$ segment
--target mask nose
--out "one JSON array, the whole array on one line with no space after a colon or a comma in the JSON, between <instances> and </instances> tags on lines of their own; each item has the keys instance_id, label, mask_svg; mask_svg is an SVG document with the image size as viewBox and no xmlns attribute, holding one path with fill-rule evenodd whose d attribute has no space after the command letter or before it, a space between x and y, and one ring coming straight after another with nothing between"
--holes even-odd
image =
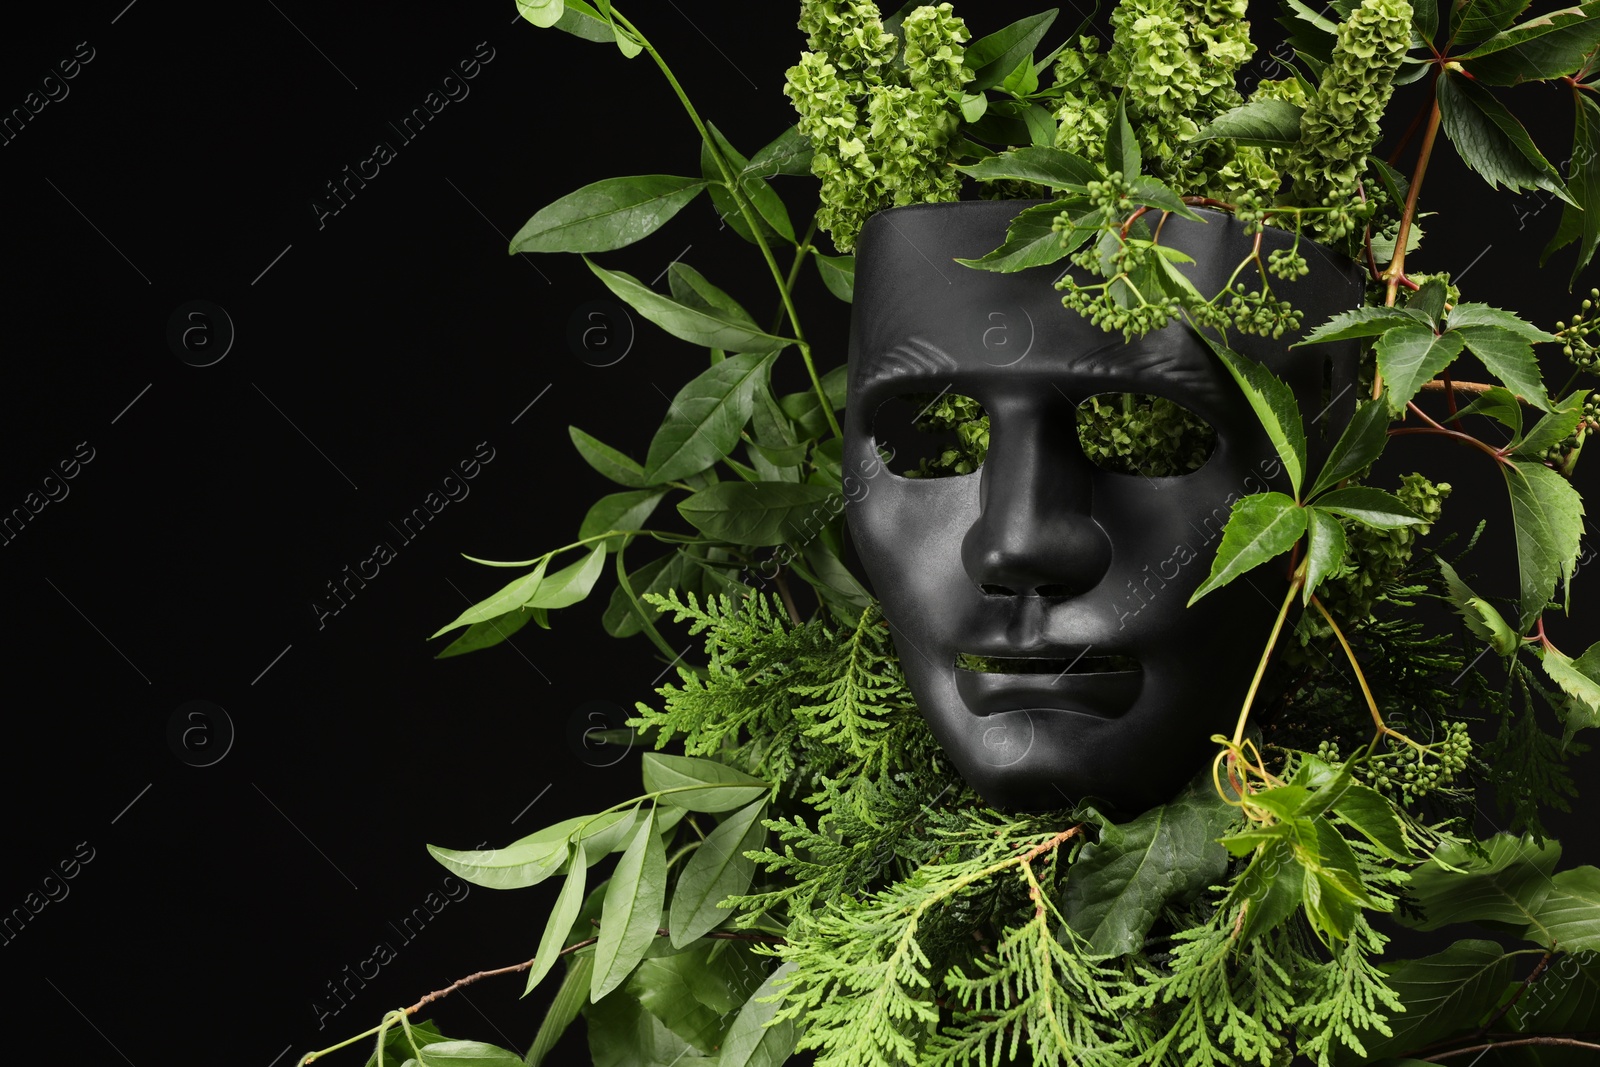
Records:
<instances>
[{"instance_id":1,"label":"mask nose","mask_svg":"<svg viewBox=\"0 0 1600 1067\"><path fill-rule=\"evenodd\" d=\"M991 438L981 473L979 517L965 536L961 551L963 565L972 581L990 595L1063 597L1080 595L1095 587L1108 572L1113 548L1103 528L1091 517L1093 464L1084 456L1078 438L1075 409L1068 404L1046 410L999 403L991 407Z\"/></svg>"}]
</instances>

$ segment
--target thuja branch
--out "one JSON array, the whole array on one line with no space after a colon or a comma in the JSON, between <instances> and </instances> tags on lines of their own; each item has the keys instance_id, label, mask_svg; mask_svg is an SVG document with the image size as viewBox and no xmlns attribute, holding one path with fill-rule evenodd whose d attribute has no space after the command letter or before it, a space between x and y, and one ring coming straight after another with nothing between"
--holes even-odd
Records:
<instances>
[{"instance_id":1,"label":"thuja branch","mask_svg":"<svg viewBox=\"0 0 1600 1067\"><path fill-rule=\"evenodd\" d=\"M610 12L613 18L632 34L653 59L671 86L713 157L729 194L737 205L778 287L798 347L827 422L835 437L842 437L842 432L823 388L813 360L809 345L805 340L798 314L782 271L765 237L760 222L723 154L665 60L651 43L635 26L613 7Z\"/></svg>"}]
</instances>

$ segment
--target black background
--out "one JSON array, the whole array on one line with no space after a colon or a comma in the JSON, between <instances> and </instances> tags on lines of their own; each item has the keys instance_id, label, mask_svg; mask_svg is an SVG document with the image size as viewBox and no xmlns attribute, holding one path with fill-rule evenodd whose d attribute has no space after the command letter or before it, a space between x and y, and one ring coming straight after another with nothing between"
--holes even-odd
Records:
<instances>
[{"instance_id":1,"label":"black background","mask_svg":"<svg viewBox=\"0 0 1600 1067\"><path fill-rule=\"evenodd\" d=\"M598 629L604 594L489 652L437 662L427 635L517 572L490 571L459 556L522 560L572 540L588 503L611 488L569 446L571 423L640 458L671 396L705 356L641 321L630 348L620 317L607 347L570 340L604 290L576 256L507 256L507 240L539 206L594 179L634 173L699 173L696 135L649 60L525 24L511 2L318 6L295 0L246 5L99 1L35 10L42 20L0 42L0 108L9 113L74 53L93 56L0 150L5 199L6 356L0 514L20 506L84 441L93 452L67 489L0 548L0 601L7 609L9 747L0 914L20 907L85 842L94 855L0 950L13 1000L12 1039L48 1038L72 1062L289 1064L466 973L530 957L556 885L505 894L474 888L406 941L392 929L444 883L424 844L493 845L637 793L637 760L583 743L592 714L646 700L666 664L642 638L614 642ZM793 121L781 79L803 44L792 4L665 3L629 13L663 50L700 111L748 155ZM1452 265L1470 297L1519 308L1543 326L1570 315L1566 260L1541 273L1536 257L1560 210L1548 197L1493 195L1443 150L1423 196L1429 234L1417 269ZM702 199L641 245L597 257L648 282L681 257L765 317L773 310L764 266ZM521 978L500 978L452 997L433 1012L448 1032L527 1049L552 986L520 1002ZM842 363L847 315L806 268L799 299L823 369ZM494 458L409 542L392 529L483 443ZM1497 475L1469 465L1449 512L1510 530ZM1532 88L1520 108L1557 162L1571 107L1559 90ZM479 71L409 142L391 128L477 53ZM382 541L398 553L334 615L311 606ZM398 955L331 1016L312 1007L382 942ZM333 213L326 189L382 141L395 156ZM186 347L167 338L174 313L196 299L223 308L233 333L214 312ZM1010 1L957 10L981 36L1029 10ZM1560 823L1572 863L1600 858L1594 831L1580 817ZM1596 627L1581 616L1553 627L1558 644L1579 653ZM1448 445L1413 445L1397 469L1438 470ZM202 732L170 741L173 718ZM192 700L223 710L189 721ZM1269 76L1265 53L1245 73Z\"/></svg>"}]
</instances>

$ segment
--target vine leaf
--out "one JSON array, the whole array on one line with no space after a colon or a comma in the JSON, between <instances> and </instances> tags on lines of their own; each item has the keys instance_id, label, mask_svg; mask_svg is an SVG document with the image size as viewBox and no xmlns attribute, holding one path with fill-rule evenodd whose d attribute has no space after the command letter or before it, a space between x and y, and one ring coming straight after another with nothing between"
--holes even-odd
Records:
<instances>
[{"instance_id":1,"label":"vine leaf","mask_svg":"<svg viewBox=\"0 0 1600 1067\"><path fill-rule=\"evenodd\" d=\"M827 256L813 248L813 255L819 274L828 290L836 297L846 303L853 303L855 271L855 260L853 255Z\"/></svg>"},{"instance_id":2,"label":"vine leaf","mask_svg":"<svg viewBox=\"0 0 1600 1067\"><path fill-rule=\"evenodd\" d=\"M1500 465L1509 489L1519 562L1521 598L1520 631L1526 632L1552 599L1558 583L1569 584L1581 545L1583 506L1578 493L1562 475L1536 462L1517 459Z\"/></svg>"},{"instance_id":3,"label":"vine leaf","mask_svg":"<svg viewBox=\"0 0 1600 1067\"><path fill-rule=\"evenodd\" d=\"M1031 58L1034 49L1056 18L1059 9L1053 8L1024 18L967 45L962 56L964 64L975 72L975 78L964 87L969 92L978 92L999 84L1025 59Z\"/></svg>"},{"instance_id":4,"label":"vine leaf","mask_svg":"<svg viewBox=\"0 0 1600 1067\"><path fill-rule=\"evenodd\" d=\"M1541 410L1550 411L1550 403L1536 358L1528 341L1517 332L1494 325L1471 325L1452 329L1446 336L1459 336L1475 357L1511 391Z\"/></svg>"},{"instance_id":5,"label":"vine leaf","mask_svg":"<svg viewBox=\"0 0 1600 1067\"><path fill-rule=\"evenodd\" d=\"M1485 843L1487 855L1479 856L1463 844L1451 841L1440 846L1431 862L1414 871L1408 893L1420 903L1425 919L1397 919L1424 931L1459 922L1495 922L1522 928L1530 922L1551 889L1551 874L1560 854L1560 845L1551 840L1535 846L1531 838L1499 834Z\"/></svg>"},{"instance_id":6,"label":"vine leaf","mask_svg":"<svg viewBox=\"0 0 1600 1067\"><path fill-rule=\"evenodd\" d=\"M1368 402L1358 408L1331 451L1326 463L1306 497L1313 500L1324 491L1368 468L1381 454L1388 441L1387 429L1389 420L1387 409L1383 403Z\"/></svg>"},{"instance_id":7,"label":"vine leaf","mask_svg":"<svg viewBox=\"0 0 1600 1067\"><path fill-rule=\"evenodd\" d=\"M792 340L764 333L718 310L688 306L670 297L656 293L636 278L624 272L613 272L599 266L585 257L585 263L612 293L647 319L676 337L704 347L740 352L770 352L790 344Z\"/></svg>"},{"instance_id":8,"label":"vine leaf","mask_svg":"<svg viewBox=\"0 0 1600 1067\"><path fill-rule=\"evenodd\" d=\"M1308 521L1307 578L1303 588L1303 603L1308 605L1312 595L1326 577L1337 572L1343 564L1347 549L1347 539L1342 525L1335 516L1316 507L1306 508Z\"/></svg>"},{"instance_id":9,"label":"vine leaf","mask_svg":"<svg viewBox=\"0 0 1600 1067\"><path fill-rule=\"evenodd\" d=\"M1491 386L1476 399L1457 411L1457 418L1475 414L1495 419L1512 431L1513 439L1521 439L1523 431L1522 406L1514 394L1501 386Z\"/></svg>"},{"instance_id":10,"label":"vine leaf","mask_svg":"<svg viewBox=\"0 0 1600 1067\"><path fill-rule=\"evenodd\" d=\"M1385 966L1388 985L1400 998L1406 1010L1388 1019L1393 1035L1386 1038L1377 1033L1360 1035L1369 1057L1376 1059L1421 1049L1441 1039L1478 1025L1504 996L1515 960L1492 941L1461 939L1440 953L1420 959L1399 961Z\"/></svg>"},{"instance_id":11,"label":"vine leaf","mask_svg":"<svg viewBox=\"0 0 1600 1067\"><path fill-rule=\"evenodd\" d=\"M656 831L654 806L638 826L606 887L595 954L595 968L591 979L590 1000L598 1001L622 983L643 957L657 935L666 889L666 862L661 835Z\"/></svg>"},{"instance_id":12,"label":"vine leaf","mask_svg":"<svg viewBox=\"0 0 1600 1067\"><path fill-rule=\"evenodd\" d=\"M1480 83L1494 85L1513 85L1526 81L1542 81L1561 77L1576 72L1600 41L1600 3L1591 2L1546 13L1505 29L1456 57Z\"/></svg>"},{"instance_id":13,"label":"vine leaf","mask_svg":"<svg viewBox=\"0 0 1600 1067\"><path fill-rule=\"evenodd\" d=\"M1452 144L1469 168L1480 174L1493 188L1502 185L1514 192L1537 188L1552 193L1568 203L1576 204L1556 170L1538 150L1521 124L1486 88L1458 75L1446 72L1436 82L1436 92L1443 126Z\"/></svg>"},{"instance_id":14,"label":"vine leaf","mask_svg":"<svg viewBox=\"0 0 1600 1067\"><path fill-rule=\"evenodd\" d=\"M585 886L588 863L583 842L579 841L572 845L574 862L569 862L569 872L546 924L529 974L523 996L527 996L546 976L557 960L584 900Z\"/></svg>"},{"instance_id":15,"label":"vine leaf","mask_svg":"<svg viewBox=\"0 0 1600 1067\"><path fill-rule=\"evenodd\" d=\"M1307 528L1307 511L1284 494L1274 492L1247 496L1235 502L1210 574L1189 600L1190 606L1215 588L1220 588L1239 576L1291 549Z\"/></svg>"},{"instance_id":16,"label":"vine leaf","mask_svg":"<svg viewBox=\"0 0 1600 1067\"><path fill-rule=\"evenodd\" d=\"M1578 256L1569 283L1569 290L1577 283L1578 277L1591 260L1600 241L1600 105L1593 100L1590 93L1580 93L1575 115L1569 181L1575 204L1564 204L1556 233L1541 254L1541 267L1551 254L1571 243L1578 242Z\"/></svg>"},{"instance_id":17,"label":"vine leaf","mask_svg":"<svg viewBox=\"0 0 1600 1067\"><path fill-rule=\"evenodd\" d=\"M1565 739L1570 740L1579 729L1600 726L1600 643L1596 643L1575 661L1553 648L1536 649L1545 672L1569 698L1564 707L1557 707L1565 726Z\"/></svg>"},{"instance_id":18,"label":"vine leaf","mask_svg":"<svg viewBox=\"0 0 1600 1067\"><path fill-rule=\"evenodd\" d=\"M1369 306L1364 306L1337 313L1326 322L1312 330L1291 347L1381 335L1394 326L1417 323L1417 317L1401 308Z\"/></svg>"},{"instance_id":19,"label":"vine leaf","mask_svg":"<svg viewBox=\"0 0 1600 1067\"><path fill-rule=\"evenodd\" d=\"M1425 383L1450 364L1463 348L1464 341L1459 332L1436 333L1431 326L1416 322L1390 328L1380 335L1376 345L1378 368L1384 380L1384 396L1392 415L1400 415Z\"/></svg>"},{"instance_id":20,"label":"vine leaf","mask_svg":"<svg viewBox=\"0 0 1600 1067\"><path fill-rule=\"evenodd\" d=\"M1283 148L1297 145L1300 139L1303 108L1285 101L1273 99L1258 99L1222 113L1190 139L1191 144L1219 138L1229 138L1239 145L1274 148Z\"/></svg>"},{"instance_id":21,"label":"vine leaf","mask_svg":"<svg viewBox=\"0 0 1600 1067\"><path fill-rule=\"evenodd\" d=\"M1108 217L1105 208L1092 209L1073 218L1071 229L1057 232L1053 224L1062 212L1081 205L1082 201L1058 201L1024 209L1009 224L1005 243L978 259L957 258L957 262L970 267L1007 273L1056 262L1073 252L1101 229Z\"/></svg>"},{"instance_id":22,"label":"vine leaf","mask_svg":"<svg viewBox=\"0 0 1600 1067\"><path fill-rule=\"evenodd\" d=\"M1452 605L1464 620L1470 632L1476 637L1490 644L1500 656L1513 656L1521 644L1519 636L1505 620L1499 611L1473 591L1459 576L1453 567L1441 557L1435 557L1446 583L1447 593Z\"/></svg>"},{"instance_id":23,"label":"vine leaf","mask_svg":"<svg viewBox=\"0 0 1600 1067\"><path fill-rule=\"evenodd\" d=\"M1529 0L1466 0L1453 6L1449 23L1452 43L1455 48L1469 49L1493 37L1510 26L1517 16L1529 6Z\"/></svg>"},{"instance_id":24,"label":"vine leaf","mask_svg":"<svg viewBox=\"0 0 1600 1067\"><path fill-rule=\"evenodd\" d=\"M769 352L744 352L714 364L686 383L671 400L668 413L650 443L643 474L654 485L695 475L725 458L738 444L743 427L753 413L756 391L763 383L776 354Z\"/></svg>"},{"instance_id":25,"label":"vine leaf","mask_svg":"<svg viewBox=\"0 0 1600 1067\"><path fill-rule=\"evenodd\" d=\"M673 947L682 948L715 928L732 913L716 906L727 897L743 894L748 890L754 873L754 862L744 853L761 849L767 831L761 820L767 804L763 797L725 818L699 846L690 858L678 880L672 901L668 926Z\"/></svg>"},{"instance_id":26,"label":"vine leaf","mask_svg":"<svg viewBox=\"0 0 1600 1067\"><path fill-rule=\"evenodd\" d=\"M1376 529L1394 529L1423 522L1393 494L1372 487L1354 486L1332 491L1319 498L1316 503L1317 508L1351 519Z\"/></svg>"},{"instance_id":27,"label":"vine leaf","mask_svg":"<svg viewBox=\"0 0 1600 1067\"><path fill-rule=\"evenodd\" d=\"M708 184L704 180L666 175L645 175L605 179L582 187L540 210L525 223L510 242L510 252L603 252L627 246L656 231L682 209Z\"/></svg>"},{"instance_id":28,"label":"vine leaf","mask_svg":"<svg viewBox=\"0 0 1600 1067\"><path fill-rule=\"evenodd\" d=\"M1227 850L1216 841L1235 822L1235 810L1216 793L1208 774L1202 782L1192 782L1176 798L1121 825L1106 823L1097 843L1086 844L1069 870L1060 906L1067 922L1096 955L1119 956L1137 951L1167 902L1191 897L1222 877L1227 868Z\"/></svg>"},{"instance_id":29,"label":"vine leaf","mask_svg":"<svg viewBox=\"0 0 1600 1067\"><path fill-rule=\"evenodd\" d=\"M1299 497L1306 468L1307 445L1300 411L1291 388L1262 364L1239 354L1201 333L1203 338L1241 388L1272 443L1290 479L1295 497Z\"/></svg>"},{"instance_id":30,"label":"vine leaf","mask_svg":"<svg viewBox=\"0 0 1600 1067\"><path fill-rule=\"evenodd\" d=\"M1583 419L1583 405L1589 394L1589 389L1579 389L1552 407L1528 433L1526 437L1514 443L1511 452L1537 461L1541 459L1545 451L1572 436Z\"/></svg>"}]
</instances>

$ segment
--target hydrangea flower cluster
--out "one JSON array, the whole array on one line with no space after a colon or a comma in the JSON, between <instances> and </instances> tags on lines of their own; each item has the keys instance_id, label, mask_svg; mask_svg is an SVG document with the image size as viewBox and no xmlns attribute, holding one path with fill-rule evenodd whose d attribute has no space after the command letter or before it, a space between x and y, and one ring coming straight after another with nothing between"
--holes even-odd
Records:
<instances>
[{"instance_id":1,"label":"hydrangea flower cluster","mask_svg":"<svg viewBox=\"0 0 1600 1067\"><path fill-rule=\"evenodd\" d=\"M950 3L917 7L900 24L904 43L884 29L877 6L869 0L804 0L799 27L807 32L809 50L787 73L785 90L799 113L797 129L813 146L812 170L822 183L817 222L842 253L852 251L857 232L872 213L892 206L957 199L961 175L949 167L961 118L962 86L974 76L964 65L964 43L970 38L963 20L953 15ZM898 50L904 68L893 62Z\"/></svg>"}]
</instances>

